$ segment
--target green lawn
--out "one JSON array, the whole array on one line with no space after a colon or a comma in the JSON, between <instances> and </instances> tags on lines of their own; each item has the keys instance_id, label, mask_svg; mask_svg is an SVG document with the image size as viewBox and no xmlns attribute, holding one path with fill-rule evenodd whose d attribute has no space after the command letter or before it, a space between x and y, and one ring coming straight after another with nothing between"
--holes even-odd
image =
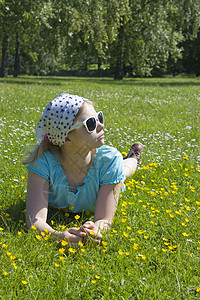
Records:
<instances>
[{"instance_id":1,"label":"green lawn","mask_svg":"<svg viewBox=\"0 0 200 300\"><path fill-rule=\"evenodd\" d=\"M200 175L200 155L199 151L200 123L200 79L192 78L132 79L117 81L106 79L39 77L20 77L15 79L11 78L0 80L0 214L0 299L153 299L200 299ZM64 91L86 97L94 102L97 110L103 110L105 117L106 144L114 146L121 152L127 152L134 141L141 141L145 146L142 163L134 175L126 181L126 191L120 195L120 201L112 227L103 238L101 245L94 248L90 246L63 252L47 233L41 237L34 230L27 232L25 221L25 206L27 171L21 163L27 149L33 147L35 127L46 104L55 97ZM64 229L74 225L78 226L86 219L92 219L92 215L82 215L78 221L74 215L51 209L48 221L56 228Z\"/></svg>"}]
</instances>

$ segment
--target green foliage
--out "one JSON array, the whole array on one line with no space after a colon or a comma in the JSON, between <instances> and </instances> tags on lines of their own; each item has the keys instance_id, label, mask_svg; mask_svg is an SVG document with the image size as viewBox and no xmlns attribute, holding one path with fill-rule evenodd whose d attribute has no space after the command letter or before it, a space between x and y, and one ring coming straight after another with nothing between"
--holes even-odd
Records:
<instances>
[{"instance_id":1,"label":"green foliage","mask_svg":"<svg viewBox=\"0 0 200 300\"><path fill-rule=\"evenodd\" d=\"M102 79L59 77L20 77L16 79L10 78L0 80L0 161L0 183L1 187L0 202L0 282L0 299L7 299L128 299L200 299L200 258L199 254L200 246L200 213L199 180L200 171L199 142L199 79L188 78L138 79L126 79L122 82L109 79ZM126 191L120 195L119 203L112 227L103 237L102 243L95 248L90 245L77 249L61 250L46 231L41 237L34 230L27 232L25 221L25 206L27 171L21 163L28 145L33 145L36 125L47 103L64 91L84 96L94 101L97 110L103 109L105 117L105 128L106 144L115 146L122 152L127 152L134 141L141 141L145 146L142 163L134 175L126 180ZM47 221L55 228L64 229L73 225L78 226L87 219L92 220L93 215L84 214L76 221L74 214L69 215L62 211L51 209Z\"/></svg>"},{"instance_id":2,"label":"green foliage","mask_svg":"<svg viewBox=\"0 0 200 300\"><path fill-rule=\"evenodd\" d=\"M63 1L44 0L40 1L15 0L11 1L6 0L0 2L0 29L2 33L0 44L2 48L2 65L7 58L3 53L9 49L11 66L16 49L16 35L20 46L22 73L27 74L45 74L63 69L82 69L87 70L89 64L98 64L99 68L103 65L109 65L112 70L117 70L120 63L125 75L150 76L153 68L165 68L169 57L174 61L181 57L182 50L180 43L187 39L196 38L199 29L200 19L199 13L200 5L199 0L189 1L182 0L172 1L158 0L154 1L138 0L113 0Z\"/></svg>"}]
</instances>

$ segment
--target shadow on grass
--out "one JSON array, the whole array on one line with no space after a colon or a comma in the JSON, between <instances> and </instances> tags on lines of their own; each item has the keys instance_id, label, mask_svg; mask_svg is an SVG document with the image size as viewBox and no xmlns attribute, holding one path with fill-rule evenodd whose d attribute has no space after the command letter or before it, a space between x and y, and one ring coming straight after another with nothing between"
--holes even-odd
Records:
<instances>
[{"instance_id":1,"label":"shadow on grass","mask_svg":"<svg viewBox=\"0 0 200 300\"><path fill-rule=\"evenodd\" d=\"M8 231L17 234L18 230L20 229L26 231L27 231L26 218L26 214L25 212L26 206L25 202L20 200L16 203L9 206L4 210L0 212L0 225L4 230L4 232ZM50 206L49 205L48 211L48 215L47 222L51 227L54 223L57 225L67 226L71 227L75 225L71 224L76 222L75 218L74 218L77 213L76 214L72 213L68 213L66 217L66 212L62 209L57 209ZM80 213L80 220L79 218L81 225L85 222L90 218L92 214L86 216L84 213Z\"/></svg>"},{"instance_id":2,"label":"shadow on grass","mask_svg":"<svg viewBox=\"0 0 200 300\"><path fill-rule=\"evenodd\" d=\"M181 86L200 86L200 81L196 78L140 78L126 78L123 80L114 80L113 78L95 77L62 77L48 76L50 77L44 76L37 76L33 77L33 76L28 77L24 76L21 76L17 78L10 77L6 78L0 78L0 83L16 84L39 85L48 85L57 86L61 85L65 82L83 82L94 84L99 84L121 86L133 85L134 86L143 86L143 87L147 86L154 87L154 86L165 87L172 86L170 87Z\"/></svg>"}]
</instances>

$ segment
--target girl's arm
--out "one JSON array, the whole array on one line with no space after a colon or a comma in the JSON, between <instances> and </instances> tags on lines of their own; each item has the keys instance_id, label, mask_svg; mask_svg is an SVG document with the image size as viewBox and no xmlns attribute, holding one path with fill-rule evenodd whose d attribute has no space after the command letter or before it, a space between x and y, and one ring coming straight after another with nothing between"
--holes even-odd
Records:
<instances>
[{"instance_id":1,"label":"girl's arm","mask_svg":"<svg viewBox=\"0 0 200 300\"><path fill-rule=\"evenodd\" d=\"M75 228L72 228L63 232L58 231L54 230L51 226L46 223L48 210L49 183L46 179L30 171L28 173L27 200L26 198L26 215L28 228L31 228L32 225L36 226L38 231L43 231L46 229L59 239L66 239L72 243L76 244L80 241L82 241L82 239L86 234L79 229Z\"/></svg>"},{"instance_id":2,"label":"girl's arm","mask_svg":"<svg viewBox=\"0 0 200 300\"><path fill-rule=\"evenodd\" d=\"M119 184L112 184L102 185L100 188L99 193L97 199L95 212L94 219L94 223L101 229L105 229L111 225L117 206L119 197L121 183L117 183Z\"/></svg>"},{"instance_id":3,"label":"girl's arm","mask_svg":"<svg viewBox=\"0 0 200 300\"><path fill-rule=\"evenodd\" d=\"M84 224L81 228L83 231L84 229L88 236L89 235L98 243L99 243L102 237L100 230L105 230L109 228L112 222L114 215L115 211L117 207L119 196L121 183L117 183L119 184L112 184L102 185L100 188L96 203L96 206L94 218L94 222L89 221Z\"/></svg>"}]
</instances>

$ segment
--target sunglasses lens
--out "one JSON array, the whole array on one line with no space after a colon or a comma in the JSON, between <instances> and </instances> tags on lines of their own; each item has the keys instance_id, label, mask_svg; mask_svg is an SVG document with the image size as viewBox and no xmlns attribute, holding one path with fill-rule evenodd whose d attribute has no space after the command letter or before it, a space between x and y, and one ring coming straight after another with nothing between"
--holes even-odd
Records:
<instances>
[{"instance_id":1,"label":"sunglasses lens","mask_svg":"<svg viewBox=\"0 0 200 300\"><path fill-rule=\"evenodd\" d=\"M89 131L93 131L96 127L96 119L93 117L92 117L88 119L86 123L88 130Z\"/></svg>"},{"instance_id":2,"label":"sunglasses lens","mask_svg":"<svg viewBox=\"0 0 200 300\"><path fill-rule=\"evenodd\" d=\"M104 119L103 114L104 113L100 112L98 114L98 119L101 124L104 124Z\"/></svg>"}]
</instances>

